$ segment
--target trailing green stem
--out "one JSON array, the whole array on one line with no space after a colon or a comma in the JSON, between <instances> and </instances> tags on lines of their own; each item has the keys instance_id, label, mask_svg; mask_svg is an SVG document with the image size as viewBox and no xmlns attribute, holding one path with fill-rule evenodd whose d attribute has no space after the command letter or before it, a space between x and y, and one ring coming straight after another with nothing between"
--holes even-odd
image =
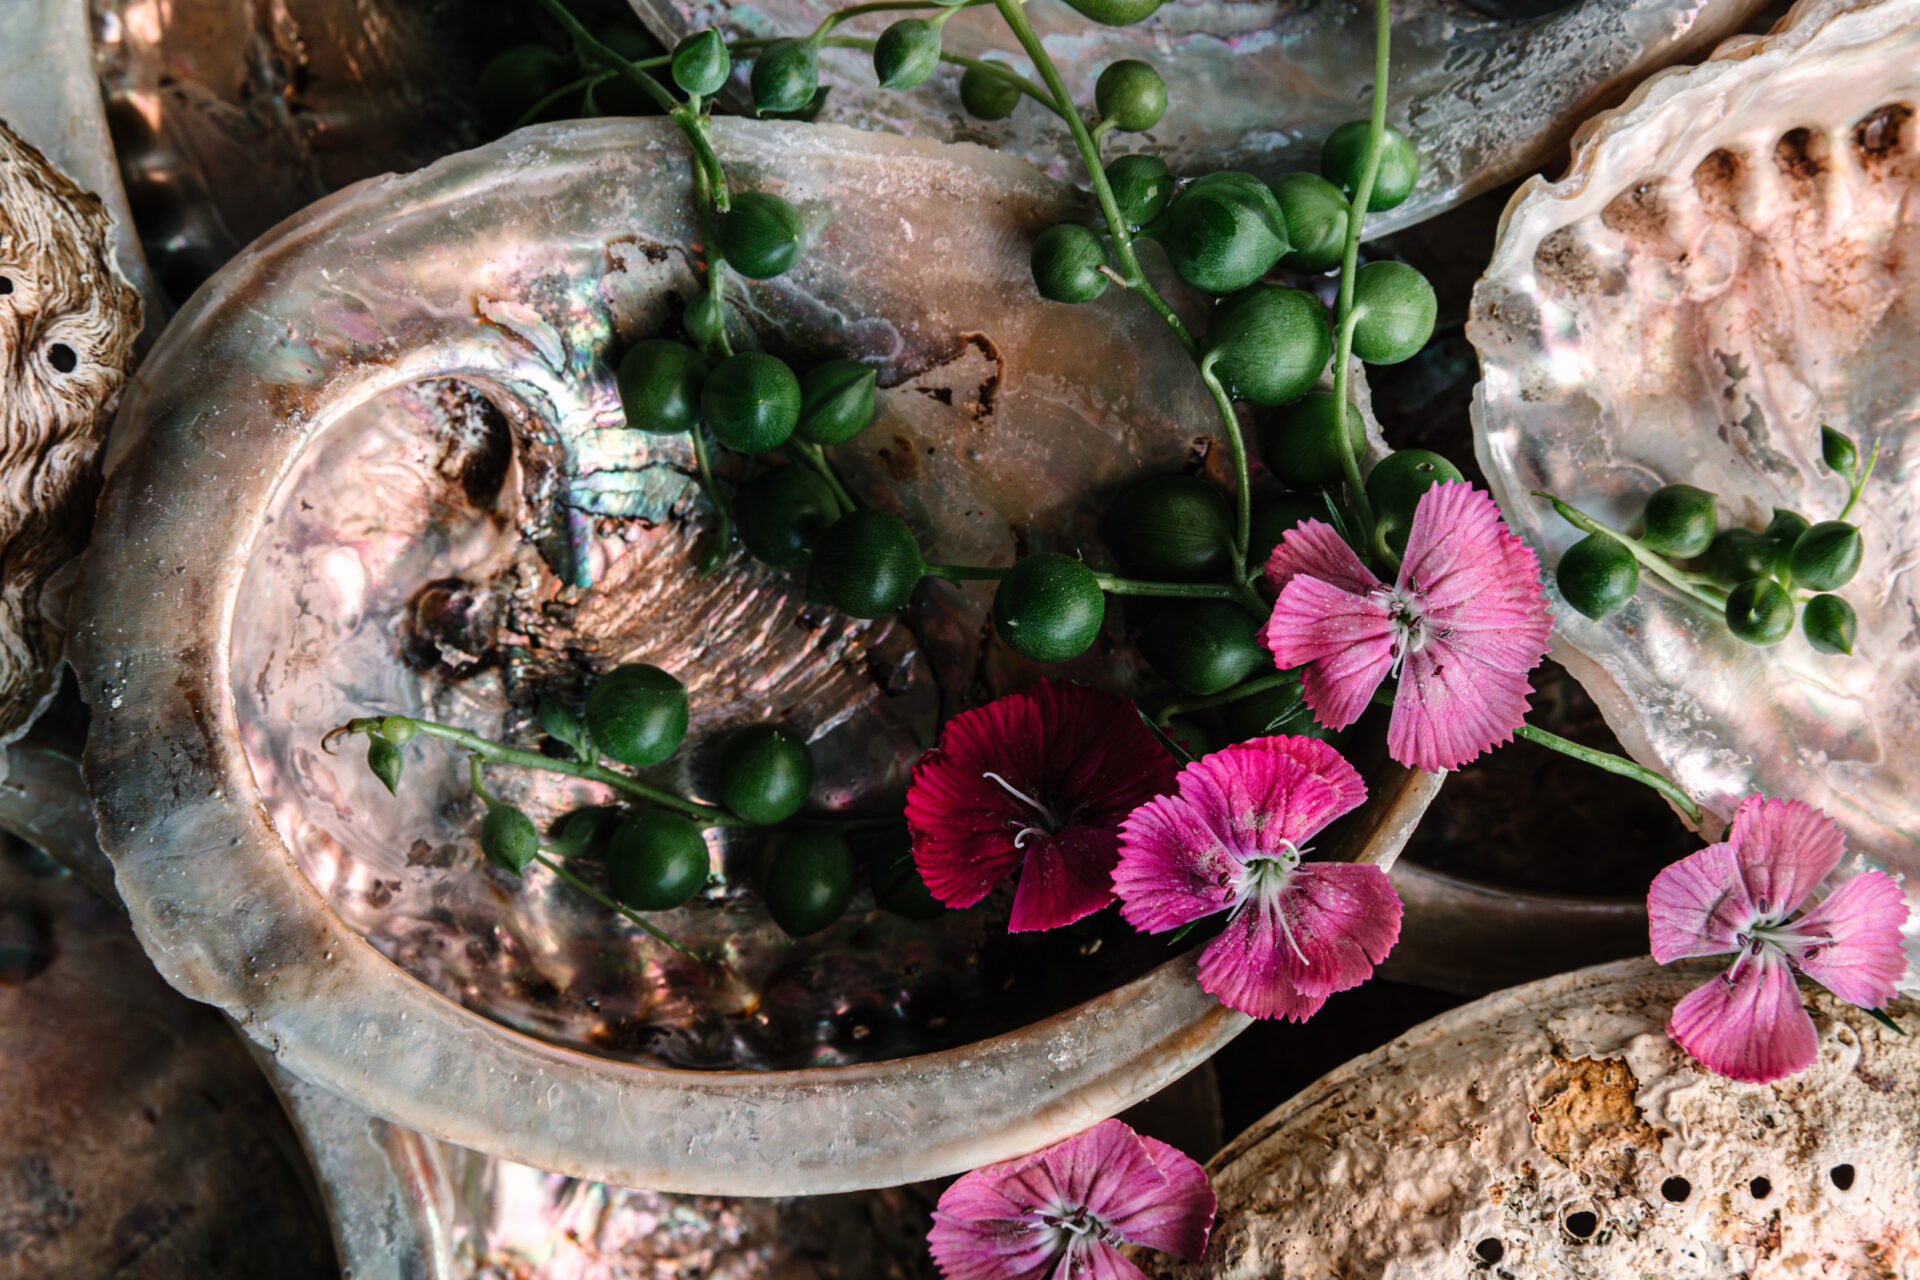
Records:
<instances>
[{"instance_id":1,"label":"trailing green stem","mask_svg":"<svg viewBox=\"0 0 1920 1280\"><path fill-rule=\"evenodd\" d=\"M1641 565L1689 597L1720 612L1724 612L1726 605L1725 597L1717 597L1700 588L1710 583L1709 579L1679 569L1638 541L1596 520L1545 491L1533 490L1531 495L1548 500L1562 518L1587 533L1607 536L1625 547Z\"/></svg>"},{"instance_id":2,"label":"trailing green stem","mask_svg":"<svg viewBox=\"0 0 1920 1280\"><path fill-rule=\"evenodd\" d=\"M1100 588L1109 594L1147 596L1169 598L1205 598L1233 600L1245 604L1248 590L1243 584L1225 583L1163 583L1131 579L1096 573L1095 579Z\"/></svg>"},{"instance_id":3,"label":"trailing green stem","mask_svg":"<svg viewBox=\"0 0 1920 1280\"><path fill-rule=\"evenodd\" d=\"M1855 507L1863 490L1875 467L1880 450L1880 443L1877 439L1865 465L1861 470L1851 487L1848 500L1835 520L1844 521Z\"/></svg>"},{"instance_id":4,"label":"trailing green stem","mask_svg":"<svg viewBox=\"0 0 1920 1280\"><path fill-rule=\"evenodd\" d=\"M828 486L843 515L854 511L858 505L837 476L820 446L811 442L792 438L788 442L789 448L819 475Z\"/></svg>"},{"instance_id":5,"label":"trailing green stem","mask_svg":"<svg viewBox=\"0 0 1920 1280\"><path fill-rule=\"evenodd\" d=\"M920 11L931 9L944 11L936 17L936 21L944 21L946 15L959 9L984 4L987 0L970 0L960 5L943 5L927 0L875 0L875 2L857 4L833 11L826 15L806 40L818 48L825 42L825 37L835 28L851 18L874 13Z\"/></svg>"},{"instance_id":6,"label":"trailing green stem","mask_svg":"<svg viewBox=\"0 0 1920 1280\"><path fill-rule=\"evenodd\" d=\"M639 914L594 887L561 864L536 851L532 859L550 871L573 888L605 908L612 910L686 957L698 963L705 963L702 958L686 946L649 922Z\"/></svg>"},{"instance_id":7,"label":"trailing green stem","mask_svg":"<svg viewBox=\"0 0 1920 1280\"><path fill-rule=\"evenodd\" d=\"M733 523L729 505L719 488L714 476L704 425L697 424L691 433L699 483L716 516L715 540L723 555L726 547L730 546L733 535Z\"/></svg>"},{"instance_id":8,"label":"trailing green stem","mask_svg":"<svg viewBox=\"0 0 1920 1280\"><path fill-rule=\"evenodd\" d=\"M938 577L949 581L996 580L1002 579L1011 571L1009 567L999 567L935 564L924 564L923 569L926 576Z\"/></svg>"},{"instance_id":9,"label":"trailing green stem","mask_svg":"<svg viewBox=\"0 0 1920 1280\"><path fill-rule=\"evenodd\" d=\"M1064 114L1046 90L1002 63L961 55L942 52L939 61L968 70L977 70L1002 80L1014 87L1052 113L1064 119ZM834 36L823 41L825 47L857 49L872 52L877 42L870 38L847 36Z\"/></svg>"},{"instance_id":10,"label":"trailing green stem","mask_svg":"<svg viewBox=\"0 0 1920 1280\"><path fill-rule=\"evenodd\" d=\"M1233 581L1244 585L1247 578L1246 562L1250 546L1250 523L1251 485L1247 451L1237 415L1230 397L1213 373L1211 357L1200 361L1199 372L1228 430L1227 435L1235 476L1235 525L1234 538L1230 549Z\"/></svg>"},{"instance_id":11,"label":"trailing green stem","mask_svg":"<svg viewBox=\"0 0 1920 1280\"><path fill-rule=\"evenodd\" d=\"M591 89L606 81L615 77L615 73L608 71L582 77L549 93L537 101L514 122L512 129L516 130L532 123L545 111L557 102L573 93Z\"/></svg>"},{"instance_id":12,"label":"trailing green stem","mask_svg":"<svg viewBox=\"0 0 1920 1280\"><path fill-rule=\"evenodd\" d=\"M1675 804L1689 821L1697 825L1702 821L1702 812L1687 794L1663 776L1627 758L1585 747L1533 725L1521 724L1516 731L1517 736L1612 773L1633 779L1655 790Z\"/></svg>"}]
</instances>

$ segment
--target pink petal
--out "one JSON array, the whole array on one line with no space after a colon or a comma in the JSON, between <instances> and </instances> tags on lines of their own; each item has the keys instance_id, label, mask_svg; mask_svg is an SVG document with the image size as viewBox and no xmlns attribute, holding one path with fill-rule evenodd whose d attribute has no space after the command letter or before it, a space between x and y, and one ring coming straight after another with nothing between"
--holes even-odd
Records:
<instances>
[{"instance_id":1,"label":"pink petal","mask_svg":"<svg viewBox=\"0 0 1920 1280\"><path fill-rule=\"evenodd\" d=\"M1113 889L1122 901L1121 915L1135 929L1152 934L1168 931L1223 910L1230 904L1235 869L1223 843L1189 802L1175 797L1160 797L1137 809L1122 828L1119 860L1113 875Z\"/></svg>"},{"instance_id":2,"label":"pink petal","mask_svg":"<svg viewBox=\"0 0 1920 1280\"><path fill-rule=\"evenodd\" d=\"M1102 1240L1082 1243L1077 1251L1072 1252L1055 1273L1055 1280L1149 1280L1145 1273L1129 1260L1114 1246Z\"/></svg>"},{"instance_id":3,"label":"pink petal","mask_svg":"<svg viewBox=\"0 0 1920 1280\"><path fill-rule=\"evenodd\" d=\"M1384 584L1365 567L1351 547L1325 522L1310 518L1285 533L1270 555L1266 568L1267 580L1278 593L1298 574L1318 579L1351 594L1365 595Z\"/></svg>"},{"instance_id":4,"label":"pink petal","mask_svg":"<svg viewBox=\"0 0 1920 1280\"><path fill-rule=\"evenodd\" d=\"M1522 675L1536 667L1548 649L1552 618L1541 584L1535 552L1509 530L1492 498L1462 482L1453 481L1430 488L1419 500L1398 582L1399 589L1419 596L1430 627L1455 652L1487 666Z\"/></svg>"},{"instance_id":5,"label":"pink petal","mask_svg":"<svg viewBox=\"0 0 1920 1280\"><path fill-rule=\"evenodd\" d=\"M1794 925L1798 932L1829 935L1832 943L1807 949L1796 956L1799 968L1846 1002L1865 1008L1879 1008L1892 999L1906 967L1902 932L1910 911L1898 882L1884 872L1865 872L1849 879Z\"/></svg>"},{"instance_id":6,"label":"pink petal","mask_svg":"<svg viewBox=\"0 0 1920 1280\"><path fill-rule=\"evenodd\" d=\"M1204 1252L1217 1208L1217 1200L1202 1166L1178 1149L1145 1134L1137 1138L1147 1156L1166 1179L1165 1186L1146 1207L1107 1220L1125 1240L1196 1263Z\"/></svg>"},{"instance_id":7,"label":"pink petal","mask_svg":"<svg viewBox=\"0 0 1920 1280\"><path fill-rule=\"evenodd\" d=\"M1357 720L1393 665L1394 630L1384 595L1355 595L1314 577L1294 575L1282 590L1264 634L1279 668L1303 667L1303 697L1321 723L1332 729L1343 729Z\"/></svg>"},{"instance_id":8,"label":"pink petal","mask_svg":"<svg viewBox=\"0 0 1920 1280\"><path fill-rule=\"evenodd\" d=\"M1389 756L1401 765L1431 771L1451 770L1473 759L1491 747L1510 740L1526 714L1531 687L1524 674L1488 666L1437 637L1430 637L1422 649L1409 654L1404 662L1388 728Z\"/></svg>"},{"instance_id":9,"label":"pink petal","mask_svg":"<svg viewBox=\"0 0 1920 1280\"><path fill-rule=\"evenodd\" d=\"M1676 1007L1667 1026L1670 1037L1711 1071L1747 1083L1768 1083L1804 1069L1816 1061L1817 1035L1784 956L1768 949L1689 994Z\"/></svg>"},{"instance_id":10,"label":"pink petal","mask_svg":"<svg viewBox=\"0 0 1920 1280\"><path fill-rule=\"evenodd\" d=\"M1118 857L1119 839L1115 832L1074 825L1049 838L1029 841L1008 924L1009 932L1039 931L1062 927L1097 911L1114 901L1113 872Z\"/></svg>"},{"instance_id":11,"label":"pink petal","mask_svg":"<svg viewBox=\"0 0 1920 1280\"><path fill-rule=\"evenodd\" d=\"M1726 842L1732 846L1758 917L1783 918L1798 907L1839 863L1844 851L1844 837L1836 822L1818 808L1797 800L1769 799L1755 794L1741 801L1730 827Z\"/></svg>"},{"instance_id":12,"label":"pink petal","mask_svg":"<svg viewBox=\"0 0 1920 1280\"><path fill-rule=\"evenodd\" d=\"M1179 793L1237 859L1275 856L1307 841L1328 823L1364 801L1366 790L1355 769L1329 747L1325 752L1299 745L1308 739L1278 735L1235 744L1185 766L1178 775Z\"/></svg>"},{"instance_id":13,"label":"pink petal","mask_svg":"<svg viewBox=\"0 0 1920 1280\"><path fill-rule=\"evenodd\" d=\"M1062 816L1071 814L1079 824L1115 830L1128 814L1147 799L1173 790L1177 763L1145 726L1134 704L1128 698L1062 680L1046 678L1024 692L1037 706L1045 746L1041 788L1063 800Z\"/></svg>"},{"instance_id":14,"label":"pink petal","mask_svg":"<svg viewBox=\"0 0 1920 1280\"><path fill-rule=\"evenodd\" d=\"M992 771L1031 796L1043 782L1044 728L1038 706L1030 697L1014 695L959 714L945 725L938 747L924 755L916 765L908 786L905 808L916 864L931 893L950 907L973 906L1020 863L1023 854L1012 845L1015 834L1034 814L1010 793L984 775Z\"/></svg>"},{"instance_id":15,"label":"pink petal","mask_svg":"<svg viewBox=\"0 0 1920 1280\"><path fill-rule=\"evenodd\" d=\"M1281 735L1247 741L1243 746L1258 749L1294 761L1334 788L1340 814L1362 805L1367 795L1366 784L1352 764L1332 745L1320 739L1297 735Z\"/></svg>"},{"instance_id":16,"label":"pink petal","mask_svg":"<svg viewBox=\"0 0 1920 1280\"><path fill-rule=\"evenodd\" d=\"M1707 847L1666 867L1656 876L1649 889L1648 910L1652 956L1662 965L1686 957L1714 955L1740 950L1738 935L1753 923L1755 915L1731 845L1724 843Z\"/></svg>"},{"instance_id":17,"label":"pink petal","mask_svg":"<svg viewBox=\"0 0 1920 1280\"><path fill-rule=\"evenodd\" d=\"M1052 1235L1037 1222L1026 1223L1010 1219L974 1220L947 1212L936 1208L928 1238L929 1249L942 1274L950 1280L1048 1280L1062 1254Z\"/></svg>"},{"instance_id":18,"label":"pink petal","mask_svg":"<svg viewBox=\"0 0 1920 1280\"><path fill-rule=\"evenodd\" d=\"M1330 994L1361 985L1391 950L1398 936L1403 908L1385 872L1371 864L1311 863L1298 866L1284 889L1251 902L1203 953L1200 969L1201 986L1230 1006L1258 1017L1283 1016L1301 1020L1315 1012Z\"/></svg>"}]
</instances>

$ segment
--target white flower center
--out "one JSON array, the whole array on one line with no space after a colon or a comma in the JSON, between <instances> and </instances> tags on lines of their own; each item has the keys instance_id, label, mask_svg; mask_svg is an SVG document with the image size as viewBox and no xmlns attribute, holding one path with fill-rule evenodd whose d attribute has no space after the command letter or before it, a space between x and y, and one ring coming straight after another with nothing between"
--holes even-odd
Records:
<instances>
[{"instance_id":1,"label":"white flower center","mask_svg":"<svg viewBox=\"0 0 1920 1280\"><path fill-rule=\"evenodd\" d=\"M1023 849L1029 838L1047 838L1062 825L1059 817L1041 800L1018 789L994 772L984 772L982 776L992 781L1038 814L1042 825L1025 825L1010 820L1009 825L1017 828L1013 843L1016 849Z\"/></svg>"},{"instance_id":2,"label":"white flower center","mask_svg":"<svg viewBox=\"0 0 1920 1280\"><path fill-rule=\"evenodd\" d=\"M1310 848L1302 848L1290 840L1281 839L1281 851L1273 855L1250 858L1241 863L1232 885L1235 901L1233 917L1237 916L1251 904L1257 903L1271 911L1288 946L1304 964L1308 960L1294 937L1280 900L1290 884L1294 871Z\"/></svg>"},{"instance_id":3,"label":"white flower center","mask_svg":"<svg viewBox=\"0 0 1920 1280\"><path fill-rule=\"evenodd\" d=\"M1392 630L1392 675L1398 679L1406 657L1425 648L1429 638L1429 627L1424 596L1410 578L1405 589L1379 589L1387 598L1387 611Z\"/></svg>"},{"instance_id":4,"label":"white flower center","mask_svg":"<svg viewBox=\"0 0 1920 1280\"><path fill-rule=\"evenodd\" d=\"M1783 957L1791 963L1811 958L1833 942L1832 934L1826 931L1804 929L1798 924L1787 924L1780 915L1766 916L1762 915L1735 935L1741 950L1734 963L1723 977L1730 986L1736 981L1743 966L1750 962L1756 962L1769 953ZM1767 904L1763 901L1757 905L1764 912Z\"/></svg>"}]
</instances>

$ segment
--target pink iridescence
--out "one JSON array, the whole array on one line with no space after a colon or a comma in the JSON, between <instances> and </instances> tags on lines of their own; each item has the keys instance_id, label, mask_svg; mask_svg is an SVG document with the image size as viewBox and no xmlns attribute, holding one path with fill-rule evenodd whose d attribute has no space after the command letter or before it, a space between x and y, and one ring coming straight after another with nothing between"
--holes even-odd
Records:
<instances>
[{"instance_id":1,"label":"pink iridescence","mask_svg":"<svg viewBox=\"0 0 1920 1280\"><path fill-rule=\"evenodd\" d=\"M1545 655L1552 621L1541 586L1537 558L1506 526L1490 496L1454 480L1428 489L1417 505L1405 556L1392 588L1380 581L1329 525L1310 519L1287 533L1270 557L1266 576L1279 595L1265 634L1280 669L1302 668L1303 696L1322 724L1340 730L1357 720L1389 673L1399 676L1388 731L1389 752L1398 763L1426 770L1452 770L1512 737L1527 710L1528 674Z\"/></svg>"},{"instance_id":2,"label":"pink iridescence","mask_svg":"<svg viewBox=\"0 0 1920 1280\"><path fill-rule=\"evenodd\" d=\"M1652 954L1661 964L1688 957L1735 953L1735 962L1725 973L1681 1000L1670 1018L1668 1033L1681 1047L1715 1073L1756 1084L1769 1082L1810 1067L1817 1055L1817 1033L1800 997L1794 973L1805 973L1851 1004L1877 1009L1893 997L1906 965L1901 933L1909 908L1896 880L1879 871L1852 876L1798 919L1789 919L1841 861L1845 842L1837 823L1818 809L1799 801L1770 799L1755 795L1742 801L1725 839L1669 866L1652 882L1648 902Z\"/></svg>"},{"instance_id":3,"label":"pink iridescence","mask_svg":"<svg viewBox=\"0 0 1920 1280\"><path fill-rule=\"evenodd\" d=\"M1033 1155L976 1170L961 1177L940 1197L929 1238L931 1253L947 1280L1049 1280L1085 1276L1108 1280L1146 1280L1120 1250L1122 1244L1141 1245L1196 1262L1204 1252L1217 1204L1201 1166L1179 1151L1112 1118Z\"/></svg>"},{"instance_id":4,"label":"pink iridescence","mask_svg":"<svg viewBox=\"0 0 1920 1280\"><path fill-rule=\"evenodd\" d=\"M1178 775L1178 792L1146 802L1124 824L1114 883L1126 921L1145 932L1165 932L1224 911L1232 913L1223 931L1203 949L1198 967L1201 986L1228 1005L1254 1016L1305 1020L1333 993L1364 983L1398 938L1402 906L1384 871L1372 865L1303 862L1309 840L1335 818L1363 803L1367 791L1356 770L1330 746L1315 739L1284 736L1258 739L1225 749L1186 766Z\"/></svg>"}]
</instances>

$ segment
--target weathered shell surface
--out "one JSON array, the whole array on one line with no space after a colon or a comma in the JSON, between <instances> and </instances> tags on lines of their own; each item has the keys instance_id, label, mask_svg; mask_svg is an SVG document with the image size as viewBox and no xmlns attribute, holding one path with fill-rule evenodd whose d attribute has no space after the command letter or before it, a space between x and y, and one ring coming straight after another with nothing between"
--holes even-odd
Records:
<instances>
[{"instance_id":1,"label":"weathered shell surface","mask_svg":"<svg viewBox=\"0 0 1920 1280\"><path fill-rule=\"evenodd\" d=\"M1542 488L1632 533L1644 498L1662 483L1687 482L1718 492L1723 521L1761 529L1777 505L1818 520L1838 515L1847 485L1820 464L1819 424L1827 423L1882 451L1878 468L1855 514L1867 546L1860 575L1842 592L1860 614L1857 657L1822 656L1797 633L1765 650L1735 641L1715 614L1647 578L1629 607L1597 624L1557 602L1556 654L1591 692L1634 756L1668 773L1722 819L1754 791L1802 798L1834 814L1848 832L1852 858L1907 873L1910 898L1920 903L1920 644L1915 634L1920 515L1920 169L1920 2L1809 3L1774 37L1732 42L1704 66L1659 77L1594 127L1563 182L1528 184L1512 204L1467 328L1484 364L1474 410L1479 456L1509 517L1550 566L1579 535L1528 491Z\"/></svg>"},{"instance_id":2,"label":"weathered shell surface","mask_svg":"<svg viewBox=\"0 0 1920 1280\"><path fill-rule=\"evenodd\" d=\"M930 589L914 623L854 623L804 602L797 582L736 559L713 580L695 578L687 441L624 431L609 363L630 340L665 329L692 288L687 157L671 125L654 120L544 128L322 201L231 263L168 328L118 424L101 531L83 581L82 687L95 710L87 763L122 896L169 980L229 1010L294 1071L416 1129L548 1170L661 1189L765 1195L889 1184L968 1167L1044 1144L1158 1089L1245 1025L1192 985L1190 958L1139 975L1166 953L1102 917L1085 933L1002 954L1012 992L955 1001L956 1021L915 1020L918 984L957 974L980 914L957 916L917 935L863 908L804 945L780 941L751 892L752 846L715 842L725 888L661 923L695 942L725 943L723 981L696 973L545 877L499 881L480 864L458 757L416 744L400 802L385 795L357 758L322 755L319 736L354 713L423 708L495 735L527 732L526 694L621 659L655 660L689 679L697 714L689 786L705 794L701 738L772 711L811 735L827 804L870 803L897 784L929 734L941 697L977 696L1031 676L985 636L985 591ZM1149 311L1118 296L1078 309L1040 302L1030 291L1028 238L1072 209L1071 195L1009 156L825 127L719 122L716 143L737 179L799 203L815 232L809 258L777 282L732 288L738 340L867 357L889 387L881 421L836 456L856 487L900 509L937 560L1004 564L1020 547L1086 546L1105 496L1140 472L1218 456L1193 368ZM1390 860L1436 782L1386 770L1352 839ZM530 787L518 797L545 816L579 793ZM1113 659L1097 654L1077 671L1113 678Z\"/></svg>"},{"instance_id":3,"label":"weathered shell surface","mask_svg":"<svg viewBox=\"0 0 1920 1280\"><path fill-rule=\"evenodd\" d=\"M1545 163L1592 107L1655 69L1696 53L1741 27L1762 0L1587 0L1538 17L1495 17L1492 12L1540 11L1542 6L1490 4L1485 13L1456 0L1418 0L1394 8L1391 120L1421 146L1423 169L1416 192L1400 207L1368 217L1372 236L1410 225ZM1031 18L1072 93L1089 110L1098 71L1119 58L1144 58L1167 79L1172 107L1153 131L1111 137L1107 154L1131 150L1162 154L1178 174L1237 167L1270 179L1290 170L1317 170L1320 142L1335 126L1365 114L1374 70L1372 4L1352 0L1176 0L1133 27L1101 27L1060 2L1030 4ZM877 90L869 54L828 50L822 58L832 87L823 119L1014 150L1062 177L1080 171L1065 125L1028 99L1004 122L983 122L964 113L958 95L959 68L944 64L931 82L909 93ZM637 12L667 43L712 24L745 36L805 34L838 5L832 0L754 0L732 5L703 0L631 0ZM1023 71L1032 71L1001 18L990 7L961 13L943 27L947 52L1006 58ZM838 30L872 37L898 14L880 14L854 20Z\"/></svg>"},{"instance_id":4,"label":"weathered shell surface","mask_svg":"<svg viewBox=\"0 0 1920 1280\"><path fill-rule=\"evenodd\" d=\"M89 516L98 488L98 458L129 367L141 321L141 299L114 263L111 223L99 199L80 189L0 120L0 536L0 744L20 736L54 690L65 638L64 599L48 600L47 586L85 547Z\"/></svg>"},{"instance_id":5,"label":"weathered shell surface","mask_svg":"<svg viewBox=\"0 0 1920 1280\"><path fill-rule=\"evenodd\" d=\"M1885 1030L1865 1013L1816 990L1809 993L1821 1040L1817 1065L1773 1086L1744 1085L1704 1073L1663 1034L1673 1002L1720 970L1707 961L1661 969L1645 959L1601 966L1515 988L1446 1014L1330 1074L1246 1131L1207 1166L1221 1204L1212 1240L1201 1266L1160 1265L1161 1280L1311 1280L1373 1275L1394 1280L1451 1280L1464 1275L1637 1280L1649 1276L1747 1276L1757 1280L1920 1275L1920 1041ZM1891 1011L1909 1027L1920 1011L1909 1001Z\"/></svg>"}]
</instances>

